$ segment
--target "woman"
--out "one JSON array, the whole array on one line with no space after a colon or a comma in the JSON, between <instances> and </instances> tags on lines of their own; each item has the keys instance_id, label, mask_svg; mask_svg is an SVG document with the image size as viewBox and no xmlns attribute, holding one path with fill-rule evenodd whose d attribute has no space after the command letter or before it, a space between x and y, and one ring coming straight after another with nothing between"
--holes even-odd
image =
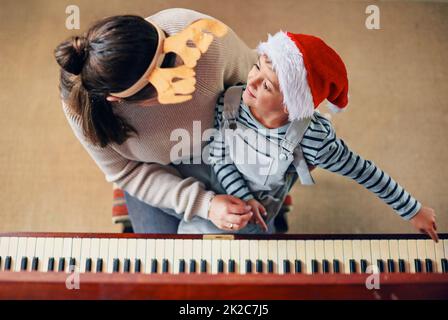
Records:
<instances>
[{"instance_id":1,"label":"woman","mask_svg":"<svg viewBox=\"0 0 448 320\"><path fill-rule=\"evenodd\" d=\"M182 9L167 9L146 19L136 16L117 16L104 19L93 25L84 36L74 37L60 44L55 51L56 60L61 67L61 79L60 86L64 112L76 136L105 175L107 181L114 182L125 191L130 218L135 232L143 233L176 233L179 221L182 217L187 221L197 216L209 219L219 228L225 230L238 230L244 228L252 217L250 209L242 200L228 195L216 195L214 191L207 189L210 170L207 165L183 165L173 166L169 163L179 160L170 158L170 151L177 141L170 141L172 131L179 128L186 129L192 137L193 121L201 121L201 133L213 126L214 108L217 97L224 88L245 80L246 75L256 60L256 53L251 50L229 29L225 36L214 40L206 53L201 56L195 68L196 78L196 89L191 100L181 103L165 105L159 104L155 88L149 84L131 96L122 99L113 94L130 88L142 77L155 57L158 40L157 27L167 36L178 33L197 20L210 17L190 10ZM161 68L176 66L183 63L174 55L167 54L162 63ZM182 157L200 158L201 148L193 148L192 152Z\"/></svg>"}]
</instances>

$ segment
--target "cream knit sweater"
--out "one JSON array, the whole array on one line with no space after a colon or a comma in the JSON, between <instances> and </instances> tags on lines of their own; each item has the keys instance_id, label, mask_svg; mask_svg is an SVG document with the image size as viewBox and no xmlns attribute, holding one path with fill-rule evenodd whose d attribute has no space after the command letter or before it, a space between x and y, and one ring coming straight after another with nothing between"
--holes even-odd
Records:
<instances>
[{"instance_id":1,"label":"cream knit sweater","mask_svg":"<svg viewBox=\"0 0 448 320\"><path fill-rule=\"evenodd\" d=\"M171 131L179 128L186 129L193 136L193 121L201 121L201 134L205 130L213 127L214 111L217 98L224 87L246 81L246 76L256 59L256 52L250 49L230 30L223 38L215 38L209 49L200 59L195 69L197 82L193 99L184 103L168 105L160 105L155 98L143 106L122 103L114 105L114 111L124 117L138 131L138 136L132 137L121 145L111 144L103 148L94 146L87 141L83 135L79 117L71 112L69 107L63 101L63 110L76 136L105 175L107 181L113 182L133 196L153 206L174 209L177 214L184 214L184 220L189 221L195 214L207 219L209 204L215 193L204 189L204 184L192 178L183 179L175 169L166 165L177 159L170 159L171 148L179 142L170 140ZM157 25L169 35L176 34L198 19L211 17L191 10L177 8L164 10L146 19ZM200 148L192 148L199 151L198 155L193 153L187 156L200 157Z\"/></svg>"}]
</instances>

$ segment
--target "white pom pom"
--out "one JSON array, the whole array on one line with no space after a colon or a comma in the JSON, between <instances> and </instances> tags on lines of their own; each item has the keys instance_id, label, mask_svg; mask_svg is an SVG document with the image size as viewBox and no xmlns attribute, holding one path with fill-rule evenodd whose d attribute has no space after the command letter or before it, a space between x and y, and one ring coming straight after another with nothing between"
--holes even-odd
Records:
<instances>
[{"instance_id":1,"label":"white pom pom","mask_svg":"<svg viewBox=\"0 0 448 320\"><path fill-rule=\"evenodd\" d=\"M341 108L334 104L329 101L327 101L327 107L331 112L336 113L342 112L345 111L345 108Z\"/></svg>"}]
</instances>

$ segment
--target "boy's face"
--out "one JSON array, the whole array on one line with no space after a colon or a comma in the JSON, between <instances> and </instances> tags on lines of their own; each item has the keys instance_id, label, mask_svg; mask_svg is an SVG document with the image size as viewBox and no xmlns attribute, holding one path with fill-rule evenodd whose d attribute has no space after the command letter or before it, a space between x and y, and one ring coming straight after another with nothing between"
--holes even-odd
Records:
<instances>
[{"instance_id":1,"label":"boy's face","mask_svg":"<svg viewBox=\"0 0 448 320\"><path fill-rule=\"evenodd\" d=\"M247 83L247 87L243 94L243 99L244 103L262 113L266 114L271 112L280 113L287 113L283 103L283 96L280 91L278 78L275 72L273 71L271 63L265 55L260 56L258 61L252 68L248 75Z\"/></svg>"}]
</instances>

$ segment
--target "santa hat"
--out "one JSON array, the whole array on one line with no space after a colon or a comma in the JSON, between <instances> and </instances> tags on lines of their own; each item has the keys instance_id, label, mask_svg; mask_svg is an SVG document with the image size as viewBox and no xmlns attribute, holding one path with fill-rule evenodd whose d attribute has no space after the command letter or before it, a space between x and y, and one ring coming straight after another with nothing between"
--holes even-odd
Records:
<instances>
[{"instance_id":1,"label":"santa hat","mask_svg":"<svg viewBox=\"0 0 448 320\"><path fill-rule=\"evenodd\" d=\"M338 112L343 111L348 102L348 84L347 73L344 63L337 53L320 39L314 36L280 31L273 36L269 35L268 40L259 44L257 49L259 53L267 56L272 63L272 67L278 76L280 88L284 98L284 103L288 110L290 120L311 117L316 107L325 99L329 100L328 106L331 111Z\"/></svg>"}]
</instances>

